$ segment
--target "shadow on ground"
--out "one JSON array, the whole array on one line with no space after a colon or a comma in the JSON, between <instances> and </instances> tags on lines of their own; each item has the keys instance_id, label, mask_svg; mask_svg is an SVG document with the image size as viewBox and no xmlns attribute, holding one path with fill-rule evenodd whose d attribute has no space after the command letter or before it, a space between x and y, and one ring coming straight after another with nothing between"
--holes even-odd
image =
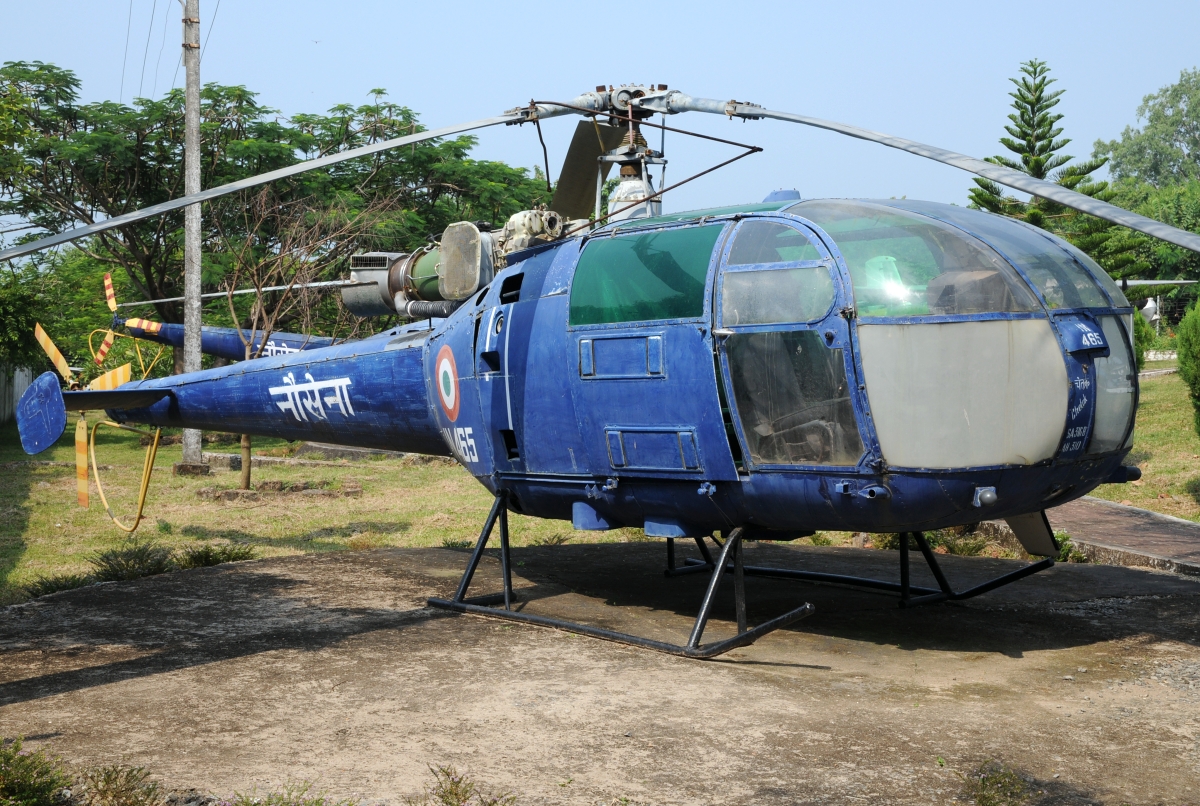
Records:
<instances>
[{"instance_id":1,"label":"shadow on ground","mask_svg":"<svg viewBox=\"0 0 1200 806\"><path fill-rule=\"evenodd\" d=\"M153 675L281 649L316 651L357 635L383 630L403 632L428 620L457 617L424 606L423 597L411 597L380 607L344 606L330 600L329 589L345 585L344 595L357 593L372 580L398 579L433 596L449 597L470 552L438 549L393 549L381 551L278 559L216 567L70 591L10 608L0 627L0 647L63 648L79 668L41 672L10 657L0 672L0 704L45 697L138 676ZM1028 652L1060 649L1143 635L1196 644L1200 583L1169 575L1115 566L1062 565L967 602L900 609L897 596L838 586L748 577L747 606L752 626L809 601L817 607L814 615L789 627L789 631L912 650L1000 654L1019 659ZM676 643L683 643L709 580L707 574L663 578L664 551L660 543L606 544L513 548L519 609ZM888 579L897 574L897 552L815 547L795 548L751 543L746 552L747 564L800 568ZM961 588L1021 566L1016 561L941 556L948 577ZM732 585L726 577L704 641L733 635ZM468 595L499 591L497 554L491 550ZM324 593L314 595L310 583L287 572L320 562ZM130 655L98 664L85 661L89 647L117 647ZM1121 609L1120 618L1097 618L1096 601ZM929 573L914 566L913 584L935 585ZM678 558L700 554L681 545Z\"/></svg>"}]
</instances>

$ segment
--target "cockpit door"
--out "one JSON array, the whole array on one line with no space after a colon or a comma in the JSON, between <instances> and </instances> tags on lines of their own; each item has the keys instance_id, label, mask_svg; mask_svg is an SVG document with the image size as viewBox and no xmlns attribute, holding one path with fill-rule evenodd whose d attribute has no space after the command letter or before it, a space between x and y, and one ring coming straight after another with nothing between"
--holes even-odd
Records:
<instances>
[{"instance_id":1,"label":"cockpit door","mask_svg":"<svg viewBox=\"0 0 1200 806\"><path fill-rule=\"evenodd\" d=\"M851 467L858 464L865 450L854 410L854 367L848 321L840 313L849 302L832 257L812 231L794 222L754 218L742 221L724 249L714 305L720 363L732 427L740 444L743 471L764 467Z\"/></svg>"}]
</instances>

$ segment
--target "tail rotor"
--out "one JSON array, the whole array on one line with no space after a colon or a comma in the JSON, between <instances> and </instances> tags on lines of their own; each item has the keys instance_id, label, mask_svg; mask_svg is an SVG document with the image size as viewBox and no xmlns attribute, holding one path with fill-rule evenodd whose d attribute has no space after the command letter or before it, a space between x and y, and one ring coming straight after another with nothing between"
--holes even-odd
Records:
<instances>
[{"instance_id":1,"label":"tail rotor","mask_svg":"<svg viewBox=\"0 0 1200 806\"><path fill-rule=\"evenodd\" d=\"M77 502L81 508L89 508L88 429L85 412L80 412L75 435L75 458L77 489ZM80 389L80 383L65 357L39 323L36 323L34 332L36 340L46 353L54 367L62 377L70 390ZM94 391L113 390L131 379L132 364L127 363L97 377L87 384L87 389ZM96 357L96 363L100 365L113 340L113 333L109 331ZM115 308L115 301L112 295L111 278L106 274L106 291L108 295L110 308Z\"/></svg>"}]
</instances>

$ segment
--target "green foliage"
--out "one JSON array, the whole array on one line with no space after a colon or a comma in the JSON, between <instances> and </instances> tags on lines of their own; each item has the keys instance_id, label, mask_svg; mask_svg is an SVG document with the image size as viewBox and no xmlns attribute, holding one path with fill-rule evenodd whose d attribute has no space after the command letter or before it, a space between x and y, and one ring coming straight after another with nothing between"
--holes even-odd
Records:
<instances>
[{"instance_id":1,"label":"green foliage","mask_svg":"<svg viewBox=\"0 0 1200 806\"><path fill-rule=\"evenodd\" d=\"M1134 311L1134 350L1138 372L1144 368L1146 351L1153 346L1156 340L1156 333L1139 310Z\"/></svg>"},{"instance_id":2,"label":"green foliage","mask_svg":"<svg viewBox=\"0 0 1200 806\"><path fill-rule=\"evenodd\" d=\"M1200 434L1200 310L1193 306L1186 314L1177 327L1177 345L1179 374L1187 387L1194 411L1194 426Z\"/></svg>"},{"instance_id":3,"label":"green foliage","mask_svg":"<svg viewBox=\"0 0 1200 806\"><path fill-rule=\"evenodd\" d=\"M42 351L33 336L34 327L41 314L39 297L35 291L23 285L15 273L8 273L0 282L0 365L19 366L40 366L45 363Z\"/></svg>"},{"instance_id":4,"label":"green foliage","mask_svg":"<svg viewBox=\"0 0 1200 806\"><path fill-rule=\"evenodd\" d=\"M405 798L406 806L514 806L517 802L515 795L508 793L494 794L485 791L465 774L459 774L453 766L429 767L435 780L418 798Z\"/></svg>"},{"instance_id":5,"label":"green foliage","mask_svg":"<svg viewBox=\"0 0 1200 806\"><path fill-rule=\"evenodd\" d=\"M1029 783L1016 772L998 762L990 761L985 763L964 779L964 799L974 803L978 806L1021 806L1029 801L1031 794Z\"/></svg>"},{"instance_id":6,"label":"green foliage","mask_svg":"<svg viewBox=\"0 0 1200 806\"><path fill-rule=\"evenodd\" d=\"M80 777L82 793L76 800L82 806L159 806L164 803L166 793L158 783L150 780L149 773L145 768L122 765L105 765L84 770Z\"/></svg>"},{"instance_id":7,"label":"green foliage","mask_svg":"<svg viewBox=\"0 0 1200 806\"><path fill-rule=\"evenodd\" d=\"M183 91L173 89L159 99L138 98L129 106L111 102L79 103L80 81L71 71L40 62L6 62L0 72L0 214L26 221L33 230L59 231L178 197L183 191ZM203 227L205 291L218 290L231 269L224 246L249 243L254 254L270 254L281 245L280 222L313 226L323 221L339 223L339 248L312 255L314 279L330 279L342 271L340 256L357 248L408 251L453 221L484 219L499 223L512 213L543 201L547 191L541 178L501 163L468 158L476 139L464 136L382 153L272 183L265 191L268 204L291 212L286 218L263 221L245 216L249 195L240 194L205 205ZM325 115L301 114L285 120L244 87L207 84L201 91L202 186L211 187L313 158L423 130L413 109L387 101L383 90L376 90L370 104L336 106ZM182 286L182 210L95 235L63 253L87 258L88 276L78 287L98 295L104 269L124 277L128 300L177 296ZM181 322L182 310L178 303L159 303L153 315L161 321ZM36 258L29 262L41 271L53 271L55 258ZM323 310L337 310L336 297L322 297ZM208 309L229 317L224 299Z\"/></svg>"},{"instance_id":8,"label":"green foliage","mask_svg":"<svg viewBox=\"0 0 1200 806\"><path fill-rule=\"evenodd\" d=\"M1115 184L1116 196L1114 203L1156 220L1191 232L1200 232L1200 179L1191 179L1160 187L1127 178ZM1200 279L1200 254L1157 239L1145 239L1139 247L1139 258L1150 266L1149 271L1141 276L1160 279ZM1164 296L1171 300L1187 293L1189 298L1195 292L1179 287L1164 291Z\"/></svg>"},{"instance_id":9,"label":"green foliage","mask_svg":"<svg viewBox=\"0 0 1200 806\"><path fill-rule=\"evenodd\" d=\"M314 793L310 782L285 784L283 790L262 795L256 792L244 793L234 793L230 806L357 806L357 801L349 799L343 800L336 800L329 798L323 793Z\"/></svg>"},{"instance_id":10,"label":"green foliage","mask_svg":"<svg viewBox=\"0 0 1200 806\"><path fill-rule=\"evenodd\" d=\"M1088 556L1074 545L1070 536L1066 531L1055 531L1053 535L1059 546L1059 553L1056 559L1057 562L1072 563L1086 563L1090 562Z\"/></svg>"},{"instance_id":11,"label":"green foliage","mask_svg":"<svg viewBox=\"0 0 1200 806\"><path fill-rule=\"evenodd\" d=\"M1141 128L1126 127L1119 139L1106 142L1098 139L1094 147L1094 156L1111 158L1110 171L1115 179L1130 179L1157 187L1163 187L1184 181L1200 179L1200 69L1182 71L1178 82L1161 88L1158 92L1145 96L1137 111L1138 120L1144 124Z\"/></svg>"},{"instance_id":12,"label":"green foliage","mask_svg":"<svg viewBox=\"0 0 1200 806\"><path fill-rule=\"evenodd\" d=\"M208 543L185 547L173 552L168 548L153 542L142 542L132 538L123 546L98 553L88 560L94 570L89 574L68 573L39 578L24 587L24 591L29 597L34 598L65 590L80 588L100 581L126 581L178 570L215 566L224 563L256 559L259 552L252 546L238 543L222 544Z\"/></svg>"},{"instance_id":13,"label":"green foliage","mask_svg":"<svg viewBox=\"0 0 1200 806\"><path fill-rule=\"evenodd\" d=\"M570 540L572 535L565 533L556 533L551 535L541 536L535 538L530 541L530 545L539 546L557 546L567 544Z\"/></svg>"},{"instance_id":14,"label":"green foliage","mask_svg":"<svg viewBox=\"0 0 1200 806\"><path fill-rule=\"evenodd\" d=\"M1050 84L1055 83L1045 62L1031 59L1020 66L1021 77L1010 79L1017 89L1011 93L1013 113L1007 115L1011 124L1004 127L1009 136L1000 138L1000 143L1019 159L996 155L986 160L1039 179L1050 181L1087 196L1111 203L1119 193L1105 181L1095 180L1092 175L1107 163L1107 157L1099 156L1071 165L1073 157L1061 152L1072 140L1060 137L1064 129L1058 125L1064 115L1052 111L1059 103L1064 90L1049 91ZM1119 277L1138 273L1148 268L1140 252L1145 240L1138 234L1041 197L1034 197L1026 202L1005 194L1001 185L978 176L969 194L971 207L1022 220L1066 239L1093 258L1109 273Z\"/></svg>"},{"instance_id":15,"label":"green foliage","mask_svg":"<svg viewBox=\"0 0 1200 806\"><path fill-rule=\"evenodd\" d=\"M231 543L227 544L206 544L186 547L176 552L174 556L174 561L178 568L184 569L208 567L228 562L234 562L255 559L258 555L254 547L246 544Z\"/></svg>"},{"instance_id":16,"label":"green foliage","mask_svg":"<svg viewBox=\"0 0 1200 806\"><path fill-rule=\"evenodd\" d=\"M991 542L986 535L969 532L961 527L926 532L924 536L931 549L943 548L947 554L962 556L980 556ZM882 550L900 550L900 535L892 533L876 534L871 536L871 543L874 548ZM914 542L910 542L910 551L919 551Z\"/></svg>"},{"instance_id":17,"label":"green foliage","mask_svg":"<svg viewBox=\"0 0 1200 806\"><path fill-rule=\"evenodd\" d=\"M0 803L4 806L53 806L60 802L59 793L71 784L71 779L67 774L60 759L48 756L43 749L32 751L24 750L22 736L14 739L0 739Z\"/></svg>"},{"instance_id":18,"label":"green foliage","mask_svg":"<svg viewBox=\"0 0 1200 806\"><path fill-rule=\"evenodd\" d=\"M88 560L94 569L93 575L99 581L125 581L168 572L176 569L170 549L153 542L142 542L132 538L123 546L98 553Z\"/></svg>"},{"instance_id":19,"label":"green foliage","mask_svg":"<svg viewBox=\"0 0 1200 806\"><path fill-rule=\"evenodd\" d=\"M92 584L97 580L91 574L64 573L36 579L24 587L24 592L31 598L35 598L66 590L72 590Z\"/></svg>"}]
</instances>

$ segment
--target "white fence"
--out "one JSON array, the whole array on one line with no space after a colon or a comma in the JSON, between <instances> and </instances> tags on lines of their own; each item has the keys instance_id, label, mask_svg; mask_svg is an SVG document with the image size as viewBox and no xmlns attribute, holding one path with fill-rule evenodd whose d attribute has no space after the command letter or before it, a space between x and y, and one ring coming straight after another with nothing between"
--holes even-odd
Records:
<instances>
[{"instance_id":1,"label":"white fence","mask_svg":"<svg viewBox=\"0 0 1200 806\"><path fill-rule=\"evenodd\" d=\"M5 423L12 419L15 414L17 401L33 381L32 371L28 368L22 367L13 368L0 364L0 424Z\"/></svg>"}]
</instances>

